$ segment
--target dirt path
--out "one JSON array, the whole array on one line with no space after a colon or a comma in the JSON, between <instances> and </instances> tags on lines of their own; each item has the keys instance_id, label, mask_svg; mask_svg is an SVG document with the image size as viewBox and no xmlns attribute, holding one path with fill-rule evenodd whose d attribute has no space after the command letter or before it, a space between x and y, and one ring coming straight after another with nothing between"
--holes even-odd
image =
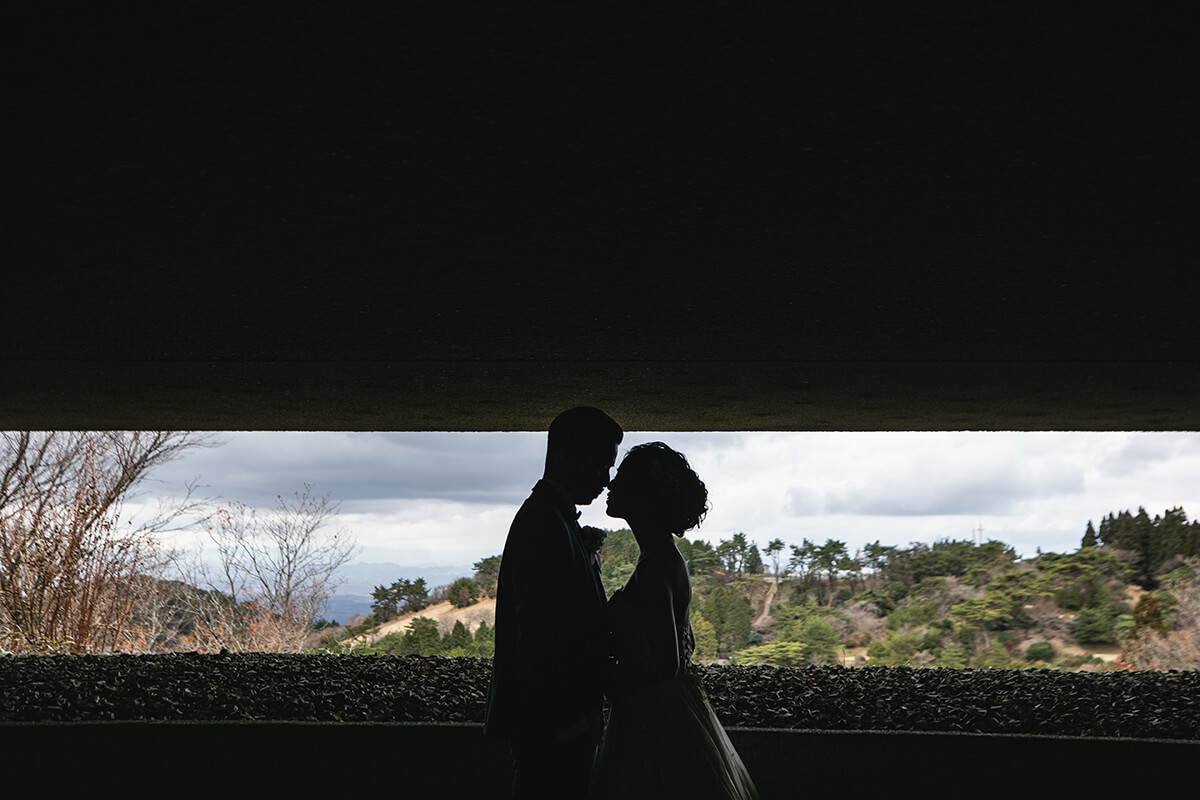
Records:
<instances>
[{"instance_id":1,"label":"dirt path","mask_svg":"<svg viewBox=\"0 0 1200 800\"><path fill-rule=\"evenodd\" d=\"M757 617L752 623L752 627L756 629L760 629L766 626L771 618L770 611L771 606L776 597L778 588L777 582L771 580L769 591L763 604L762 610Z\"/></svg>"}]
</instances>

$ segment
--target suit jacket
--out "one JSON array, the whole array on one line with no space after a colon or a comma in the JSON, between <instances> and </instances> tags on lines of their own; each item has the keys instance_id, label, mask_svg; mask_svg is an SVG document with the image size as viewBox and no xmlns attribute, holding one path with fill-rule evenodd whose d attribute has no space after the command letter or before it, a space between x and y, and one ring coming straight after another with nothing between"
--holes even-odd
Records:
<instances>
[{"instance_id":1,"label":"suit jacket","mask_svg":"<svg viewBox=\"0 0 1200 800\"><path fill-rule=\"evenodd\" d=\"M542 479L537 483L512 522L504 548L498 578L494 654L485 721L485 734L507 738L547 735L584 717L596 742L602 733L603 685L608 667L608 633L605 621L605 595L594 560L583 546L576 508L556 485Z\"/></svg>"}]
</instances>

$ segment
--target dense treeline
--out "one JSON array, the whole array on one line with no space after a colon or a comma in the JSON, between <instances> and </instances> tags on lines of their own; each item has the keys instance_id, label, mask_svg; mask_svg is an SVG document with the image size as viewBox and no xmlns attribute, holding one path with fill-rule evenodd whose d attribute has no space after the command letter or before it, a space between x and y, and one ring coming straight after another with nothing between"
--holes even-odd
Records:
<instances>
[{"instance_id":1,"label":"dense treeline","mask_svg":"<svg viewBox=\"0 0 1200 800\"><path fill-rule=\"evenodd\" d=\"M1189 610L1193 597L1200 603L1200 529L1179 507L1152 518L1142 509L1108 514L1097 529L1090 520L1075 553L1040 553L1024 561L1005 543L943 540L900 547L873 542L852 553L842 541L786 543L776 538L761 549L741 531L714 544L701 539L677 539L693 582L692 622L698 661L789 665L843 663L849 651L861 653L853 663L878 665L1004 667L1045 666L1074 669L1097 659L1064 650L1064 645L1121 647L1124 665L1153 666L1167 663L1200 666L1194 634L1200 618ZM377 608L360 630L425 607L434 597L462 608L494 593L501 557L495 554L474 564L474 575L427 593L421 579L377 588ZM485 623L473 633L460 622L440 635L434 621L418 616L405 632L385 636L365 651L403 654L490 655L493 634ZM587 529L588 536L599 545L601 580L609 597L627 581L636 564L638 549L631 531Z\"/></svg>"},{"instance_id":2,"label":"dense treeline","mask_svg":"<svg viewBox=\"0 0 1200 800\"><path fill-rule=\"evenodd\" d=\"M1135 513L1125 511L1110 514L1102 519L1097 532L1089 521L1082 546L1093 546L1097 544L1134 555L1131 563L1136 581L1146 589L1156 588L1156 576L1176 565L1183 559L1200 556L1200 523L1188 521L1186 514L1182 508L1175 508L1151 518L1143 507Z\"/></svg>"}]
</instances>

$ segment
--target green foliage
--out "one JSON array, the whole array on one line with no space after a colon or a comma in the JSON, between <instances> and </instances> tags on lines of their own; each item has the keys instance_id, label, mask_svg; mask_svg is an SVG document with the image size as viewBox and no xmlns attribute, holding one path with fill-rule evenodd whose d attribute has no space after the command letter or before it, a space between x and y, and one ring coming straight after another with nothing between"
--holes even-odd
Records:
<instances>
[{"instance_id":1,"label":"green foliage","mask_svg":"<svg viewBox=\"0 0 1200 800\"><path fill-rule=\"evenodd\" d=\"M897 630L907 627L920 626L928 624L938 617L938 603L932 598L919 599L913 597L897 606L886 618L886 627L890 630Z\"/></svg>"},{"instance_id":2,"label":"green foliage","mask_svg":"<svg viewBox=\"0 0 1200 800\"><path fill-rule=\"evenodd\" d=\"M1057 601L1064 608L1075 609L1102 604L1106 601L1101 595L1106 584L1112 581L1122 581L1128 578L1128 568L1114 553L1094 548L1081 549L1071 554L1041 553L1036 560L1037 567L1047 579Z\"/></svg>"},{"instance_id":3,"label":"green foliage","mask_svg":"<svg viewBox=\"0 0 1200 800\"><path fill-rule=\"evenodd\" d=\"M1087 524L1086 530L1081 542L1080 549L1090 549L1094 548L1100 544L1099 537L1090 519Z\"/></svg>"},{"instance_id":4,"label":"green foliage","mask_svg":"<svg viewBox=\"0 0 1200 800\"><path fill-rule=\"evenodd\" d=\"M804 666L810 664L807 646L801 642L788 642L778 641L772 643L751 647L737 651L734 655L733 662L741 664L767 664L775 666Z\"/></svg>"},{"instance_id":5,"label":"green foliage","mask_svg":"<svg viewBox=\"0 0 1200 800\"><path fill-rule=\"evenodd\" d=\"M972 667L981 669L986 668L1001 669L1011 667L1012 663L1007 650L999 640L991 643L987 650L979 654L970 661Z\"/></svg>"},{"instance_id":6,"label":"green foliage","mask_svg":"<svg viewBox=\"0 0 1200 800\"><path fill-rule=\"evenodd\" d=\"M423 577L411 581L407 579L400 579L389 586L375 586L372 592L372 614L377 624L394 619L400 614L420 611L429 605L428 589Z\"/></svg>"},{"instance_id":7,"label":"green foliage","mask_svg":"<svg viewBox=\"0 0 1200 800\"><path fill-rule=\"evenodd\" d=\"M772 572L775 576L777 581L782 578L785 571L782 567L782 553L786 545L781 539L775 538L769 542L767 546L763 549L763 553L771 560L772 568Z\"/></svg>"},{"instance_id":8,"label":"green foliage","mask_svg":"<svg viewBox=\"0 0 1200 800\"><path fill-rule=\"evenodd\" d=\"M1147 593L1138 600L1134 610L1131 626L1126 635L1133 637L1147 630L1151 630L1165 636L1169 630L1162 610L1162 606L1155 594Z\"/></svg>"},{"instance_id":9,"label":"green foliage","mask_svg":"<svg viewBox=\"0 0 1200 800\"><path fill-rule=\"evenodd\" d=\"M720 564L720 568L724 571L727 577L741 577L760 573L763 567L760 553L756 544L751 543L744 532L737 532L728 540L720 540L714 552Z\"/></svg>"},{"instance_id":10,"label":"green foliage","mask_svg":"<svg viewBox=\"0 0 1200 800\"><path fill-rule=\"evenodd\" d=\"M480 594L479 584L471 578L462 577L452 583L447 591L447 600L457 608L465 608L477 602Z\"/></svg>"},{"instance_id":11,"label":"green foliage","mask_svg":"<svg viewBox=\"0 0 1200 800\"><path fill-rule=\"evenodd\" d=\"M694 660L699 661L710 661L717 658L718 642L714 626L697 610L692 610L691 623L695 641Z\"/></svg>"},{"instance_id":12,"label":"green foliage","mask_svg":"<svg viewBox=\"0 0 1200 800\"><path fill-rule=\"evenodd\" d=\"M436 621L426 617L416 617L410 623L404 636L402 644L396 654L403 655L420 655L425 656L442 654L443 646Z\"/></svg>"},{"instance_id":13,"label":"green foliage","mask_svg":"<svg viewBox=\"0 0 1200 800\"><path fill-rule=\"evenodd\" d=\"M473 655L480 658L489 658L493 657L495 650L494 630L482 623L475 633L474 640L474 651Z\"/></svg>"},{"instance_id":14,"label":"green foliage","mask_svg":"<svg viewBox=\"0 0 1200 800\"><path fill-rule=\"evenodd\" d=\"M625 584L634 571L639 553L639 549L631 530L626 529L608 532L605 538L600 558L601 567L600 569L601 581L608 598Z\"/></svg>"},{"instance_id":15,"label":"green foliage","mask_svg":"<svg viewBox=\"0 0 1200 800\"><path fill-rule=\"evenodd\" d=\"M1030 645L1026 650L1024 656L1027 661L1040 661L1048 663L1053 662L1058 653L1050 642L1042 641Z\"/></svg>"},{"instance_id":16,"label":"green foliage","mask_svg":"<svg viewBox=\"0 0 1200 800\"><path fill-rule=\"evenodd\" d=\"M885 639L872 641L868 646L868 657L873 665L884 666L904 666L909 664L913 657L922 650L922 635L917 632L903 632L889 631Z\"/></svg>"},{"instance_id":17,"label":"green foliage","mask_svg":"<svg viewBox=\"0 0 1200 800\"><path fill-rule=\"evenodd\" d=\"M1016 562L1016 553L1012 547L997 541L991 541L981 544L968 541L939 540L932 545L917 543L907 550L895 550L881 568L889 578L911 586L929 577L944 576L964 577L969 573L1007 567Z\"/></svg>"},{"instance_id":18,"label":"green foliage","mask_svg":"<svg viewBox=\"0 0 1200 800\"><path fill-rule=\"evenodd\" d=\"M692 623L698 662L732 656L737 662L794 665L835 663L839 648L867 643L871 664L922 666L1015 668L1038 664L1070 669L1082 660L1059 655L1047 641L1038 642L1019 655L1016 644L1038 628L1042 598L1052 598L1060 607L1077 612L1073 633L1080 644L1109 644L1144 629L1162 630L1171 614L1169 591L1144 596L1135 610L1120 603L1120 587L1134 577L1127 564L1138 540L1130 535L1158 531L1160 540L1186 546L1192 524L1179 511L1151 520L1144 512L1109 517L1098 529L1091 525L1078 552L1067 554L1044 553L1017 566L1013 549L997 541L981 544L945 540L903 548L874 543L851 555L842 541L813 542L806 539L797 547L777 538L761 549L741 532L713 546L702 540L675 540L688 566L693 588ZM380 639L373 651L487 657L495 650L491 626L481 625L473 637L462 624L440 637L428 621L415 621L405 633ZM636 564L638 549L631 530L608 531L601 554L601 577L609 597L627 581ZM750 630L752 611L745 587L766 583L735 578L763 571L763 559L778 581L778 598L772 606L773 629L763 636ZM494 590L499 555L476 562L474 578L455 581L446 598L460 607ZM405 581L376 589L374 616L422 608L421 596L409 597ZM884 614L885 639L878 640L880 623L850 604L871 603ZM834 624L847 630L840 642ZM1171 550L1160 542L1151 553ZM1130 552L1115 553L1117 542Z\"/></svg>"},{"instance_id":19,"label":"green foliage","mask_svg":"<svg viewBox=\"0 0 1200 800\"><path fill-rule=\"evenodd\" d=\"M937 655L938 661L938 665L947 668L961 669L967 667L967 661L964 649L958 645L948 645L941 650Z\"/></svg>"},{"instance_id":20,"label":"green foliage","mask_svg":"<svg viewBox=\"0 0 1200 800\"><path fill-rule=\"evenodd\" d=\"M452 651L457 648L469 648L473 643L473 638L471 634L464 624L461 619L456 621L453 627L442 638L442 651Z\"/></svg>"},{"instance_id":21,"label":"green foliage","mask_svg":"<svg viewBox=\"0 0 1200 800\"><path fill-rule=\"evenodd\" d=\"M1183 508L1170 509L1152 519L1140 506L1136 514L1125 511L1110 514L1101 520L1097 533L1100 543L1112 548L1131 552L1135 555L1134 567L1136 580L1143 585L1152 585L1154 576L1162 566L1175 558L1200 555L1200 524L1189 522Z\"/></svg>"},{"instance_id":22,"label":"green foliage","mask_svg":"<svg viewBox=\"0 0 1200 800\"><path fill-rule=\"evenodd\" d=\"M705 599L701 610L704 617L712 624L717 641L717 654L727 654L744 647L748 644L751 630L750 607L745 597L735 589L717 585L710 591Z\"/></svg>"},{"instance_id":23,"label":"green foliage","mask_svg":"<svg viewBox=\"0 0 1200 800\"><path fill-rule=\"evenodd\" d=\"M896 607L896 600L886 592L880 589L871 588L859 593L852 598L856 601L873 604L886 614L892 612Z\"/></svg>"},{"instance_id":24,"label":"green foliage","mask_svg":"<svg viewBox=\"0 0 1200 800\"><path fill-rule=\"evenodd\" d=\"M1084 608L1077 614L1073 628L1073 635L1076 641L1081 644L1112 644L1116 642L1116 634L1115 629L1116 619L1111 607Z\"/></svg>"},{"instance_id":25,"label":"green foliage","mask_svg":"<svg viewBox=\"0 0 1200 800\"><path fill-rule=\"evenodd\" d=\"M688 566L689 575L696 576L711 574L721 568L721 563L714 548L706 541L700 539L689 541L684 538L679 538L676 543Z\"/></svg>"},{"instance_id":26,"label":"green foliage","mask_svg":"<svg viewBox=\"0 0 1200 800\"><path fill-rule=\"evenodd\" d=\"M762 573L765 569L759 549L756 544L750 544L744 564L745 572L748 575L757 575Z\"/></svg>"},{"instance_id":27,"label":"green foliage","mask_svg":"<svg viewBox=\"0 0 1200 800\"><path fill-rule=\"evenodd\" d=\"M943 632L939 629L935 627L930 627L924 632L920 648L922 650L933 652L941 647L943 639Z\"/></svg>"},{"instance_id":28,"label":"green foliage","mask_svg":"<svg viewBox=\"0 0 1200 800\"><path fill-rule=\"evenodd\" d=\"M803 645L804 658L807 663L815 665L827 665L836 663L839 644L836 632L833 627L827 621L812 616L805 624L799 635L799 643Z\"/></svg>"},{"instance_id":29,"label":"green foliage","mask_svg":"<svg viewBox=\"0 0 1200 800\"><path fill-rule=\"evenodd\" d=\"M973 598L961 601L951 608L950 615L957 629L961 630L985 632L1008 619L1007 603L998 602L996 598Z\"/></svg>"},{"instance_id":30,"label":"green foliage","mask_svg":"<svg viewBox=\"0 0 1200 800\"><path fill-rule=\"evenodd\" d=\"M474 578L484 596L489 597L495 596L501 560L501 555L493 555L476 562L473 566Z\"/></svg>"}]
</instances>

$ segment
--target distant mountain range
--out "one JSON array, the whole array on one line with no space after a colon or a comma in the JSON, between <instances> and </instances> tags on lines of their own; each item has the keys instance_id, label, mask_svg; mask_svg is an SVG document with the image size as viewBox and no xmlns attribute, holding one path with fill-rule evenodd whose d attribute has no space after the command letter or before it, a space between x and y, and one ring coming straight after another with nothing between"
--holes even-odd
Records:
<instances>
[{"instance_id":1,"label":"distant mountain range","mask_svg":"<svg viewBox=\"0 0 1200 800\"><path fill-rule=\"evenodd\" d=\"M329 620L348 625L356 616L365 616L370 613L372 600L371 594L376 586L388 586L400 579L414 580L418 578L424 578L429 589L448 585L458 578L473 576L474 570L469 566L446 565L426 567L406 566L388 562L356 562L344 566L336 573L341 582L329 602L324 617Z\"/></svg>"}]
</instances>

